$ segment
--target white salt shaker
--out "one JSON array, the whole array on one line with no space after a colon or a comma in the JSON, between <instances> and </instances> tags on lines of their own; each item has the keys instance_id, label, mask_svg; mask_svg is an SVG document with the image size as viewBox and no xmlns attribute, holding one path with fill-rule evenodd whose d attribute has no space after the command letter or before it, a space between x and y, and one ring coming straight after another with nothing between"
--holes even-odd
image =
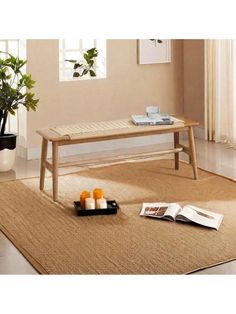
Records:
<instances>
[{"instance_id":1,"label":"white salt shaker","mask_svg":"<svg viewBox=\"0 0 236 314\"><path fill-rule=\"evenodd\" d=\"M95 202L94 198L86 198L85 201L85 209L95 209Z\"/></svg>"},{"instance_id":2,"label":"white salt shaker","mask_svg":"<svg viewBox=\"0 0 236 314\"><path fill-rule=\"evenodd\" d=\"M96 202L96 208L98 209L107 208L107 202L105 198L99 198L101 199L97 199Z\"/></svg>"}]
</instances>

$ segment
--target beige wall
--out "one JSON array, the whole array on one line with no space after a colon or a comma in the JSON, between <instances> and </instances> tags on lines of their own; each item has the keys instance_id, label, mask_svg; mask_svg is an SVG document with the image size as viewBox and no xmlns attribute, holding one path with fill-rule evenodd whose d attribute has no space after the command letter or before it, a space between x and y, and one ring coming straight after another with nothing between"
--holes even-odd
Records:
<instances>
[{"instance_id":1,"label":"beige wall","mask_svg":"<svg viewBox=\"0 0 236 314\"><path fill-rule=\"evenodd\" d=\"M198 120L202 124L204 124L204 40L183 40L183 53L184 75L184 116L192 118Z\"/></svg>"},{"instance_id":2,"label":"beige wall","mask_svg":"<svg viewBox=\"0 0 236 314\"><path fill-rule=\"evenodd\" d=\"M34 132L40 128L63 124L69 124L81 121L106 120L126 117L134 113L142 113L147 105L152 104L156 104L160 105L162 111L172 113L183 113L183 44L182 40L172 40L172 62L168 64L140 65L137 64L137 40L107 40L107 79L102 79L81 81L59 82L58 59L58 40L27 40L27 60L28 58L27 70L32 76L36 83L35 93L40 100L37 112L28 112L28 140L27 147L31 148L39 146L40 142L40 137Z\"/></svg>"}]
</instances>

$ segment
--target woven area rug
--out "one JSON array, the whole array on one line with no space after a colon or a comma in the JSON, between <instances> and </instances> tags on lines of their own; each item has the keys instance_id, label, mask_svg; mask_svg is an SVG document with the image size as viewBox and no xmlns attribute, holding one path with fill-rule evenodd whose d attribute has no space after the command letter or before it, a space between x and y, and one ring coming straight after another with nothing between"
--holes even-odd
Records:
<instances>
[{"instance_id":1,"label":"woven area rug","mask_svg":"<svg viewBox=\"0 0 236 314\"><path fill-rule=\"evenodd\" d=\"M183 274L232 260L236 258L236 186L234 181L203 171L199 170L200 177L199 181L192 180L192 169L189 165L182 163L179 171L173 169L173 160L157 160L143 162L122 164L87 170L79 173L59 177L60 204L53 203L50 196L51 190L51 178L46 179L46 194L39 191L38 186L39 178L0 183L0 228L4 233L40 273L51 274ZM183 204L190 203L224 214L224 219L218 231L194 225L139 217L140 203L153 201L176 202ZM91 190L96 187L104 188L107 197L116 200L120 205L118 215L85 217L76 217L73 207L73 201L78 200L81 189L87 189Z\"/></svg>"}]
</instances>

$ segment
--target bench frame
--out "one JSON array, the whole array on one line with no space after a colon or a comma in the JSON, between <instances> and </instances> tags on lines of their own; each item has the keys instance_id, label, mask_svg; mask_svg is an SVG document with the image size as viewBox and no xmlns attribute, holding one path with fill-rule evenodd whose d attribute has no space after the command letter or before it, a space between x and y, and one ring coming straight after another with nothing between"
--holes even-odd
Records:
<instances>
[{"instance_id":1,"label":"bench frame","mask_svg":"<svg viewBox=\"0 0 236 314\"><path fill-rule=\"evenodd\" d=\"M47 168L52 174L53 196L53 201L58 201L58 171L59 167L62 167L74 165L78 165L80 162L59 163L59 147L62 146L83 143L100 141L123 138L152 135L160 134L173 133L174 148L172 149L156 152L156 154L161 154L174 153L175 170L179 170L179 153L183 152L189 155L189 162L192 166L193 170L194 179L198 179L198 174L197 165L195 144L193 131L193 127L199 125L197 121L181 118L184 122L184 124L168 127L168 126L163 127L153 126L146 126L136 127L135 133L129 130L120 133L118 129L116 134L105 134L83 138L83 137L76 139L70 139L69 136L60 136L51 129L46 129L38 130L37 133L42 136L41 164L40 167L40 190L44 190L45 172ZM179 132L187 132L188 142L189 146L187 147L179 143ZM52 160L51 164L47 159L48 147L48 142L52 142Z\"/></svg>"}]
</instances>

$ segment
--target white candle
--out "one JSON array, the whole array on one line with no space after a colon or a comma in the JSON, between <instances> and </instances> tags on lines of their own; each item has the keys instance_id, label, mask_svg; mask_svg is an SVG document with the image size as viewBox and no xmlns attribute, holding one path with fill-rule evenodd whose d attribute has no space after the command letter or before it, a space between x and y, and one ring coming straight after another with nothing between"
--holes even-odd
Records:
<instances>
[{"instance_id":1,"label":"white candle","mask_svg":"<svg viewBox=\"0 0 236 314\"><path fill-rule=\"evenodd\" d=\"M92 198L86 198L85 201L85 209L95 209L95 200Z\"/></svg>"},{"instance_id":2,"label":"white candle","mask_svg":"<svg viewBox=\"0 0 236 314\"><path fill-rule=\"evenodd\" d=\"M96 201L96 208L98 209L107 208L107 203L106 199L102 198L98 199Z\"/></svg>"}]
</instances>

